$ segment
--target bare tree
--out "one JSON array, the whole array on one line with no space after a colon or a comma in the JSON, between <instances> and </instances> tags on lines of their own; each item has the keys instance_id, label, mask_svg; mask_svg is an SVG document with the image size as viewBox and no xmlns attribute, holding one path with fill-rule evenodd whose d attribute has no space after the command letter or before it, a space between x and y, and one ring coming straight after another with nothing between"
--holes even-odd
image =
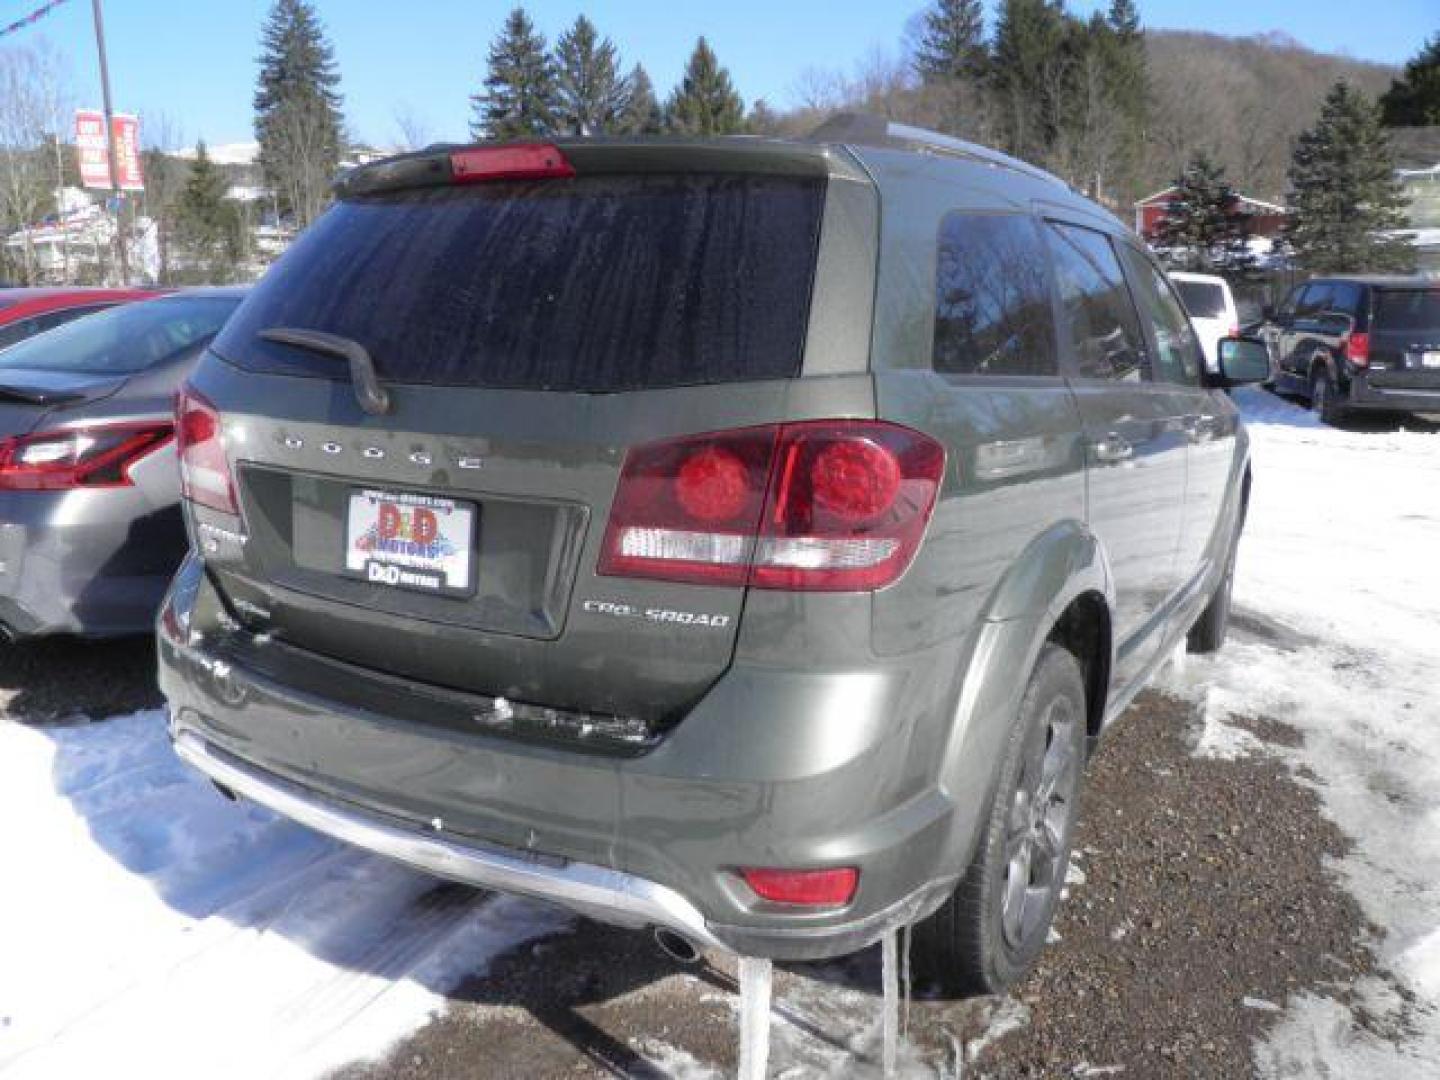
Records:
<instances>
[{"instance_id":1,"label":"bare tree","mask_svg":"<svg viewBox=\"0 0 1440 1080\"><path fill-rule=\"evenodd\" d=\"M408 151L421 149L432 142L429 124L414 108L409 102L396 104L393 114L394 123L399 137L398 142L399 148Z\"/></svg>"},{"instance_id":2,"label":"bare tree","mask_svg":"<svg viewBox=\"0 0 1440 1080\"><path fill-rule=\"evenodd\" d=\"M33 284L37 271L29 230L52 204L58 210L59 176L53 189L50 182L55 169L54 142L58 139L67 86L62 66L55 52L44 45L0 51L0 234L24 228L22 277Z\"/></svg>"},{"instance_id":3,"label":"bare tree","mask_svg":"<svg viewBox=\"0 0 1440 1080\"><path fill-rule=\"evenodd\" d=\"M184 187L190 166L173 152L183 144L183 132L170 116L161 111L142 116L142 130L145 143L143 156L145 183L145 210L156 225L157 281L163 284L172 283L172 248L176 224L177 202Z\"/></svg>"}]
</instances>

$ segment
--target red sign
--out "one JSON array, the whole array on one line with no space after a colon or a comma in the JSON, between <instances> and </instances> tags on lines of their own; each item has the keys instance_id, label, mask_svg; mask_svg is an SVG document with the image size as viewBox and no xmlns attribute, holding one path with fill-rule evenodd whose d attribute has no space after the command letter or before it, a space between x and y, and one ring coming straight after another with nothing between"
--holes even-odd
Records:
<instances>
[{"instance_id":1,"label":"red sign","mask_svg":"<svg viewBox=\"0 0 1440 1080\"><path fill-rule=\"evenodd\" d=\"M76 110L75 133L81 182L87 188L110 189L112 185L109 168L109 142L106 137L103 113L95 110ZM117 179L120 190L139 191L144 187L141 166L138 117L116 113L112 118L117 158Z\"/></svg>"}]
</instances>

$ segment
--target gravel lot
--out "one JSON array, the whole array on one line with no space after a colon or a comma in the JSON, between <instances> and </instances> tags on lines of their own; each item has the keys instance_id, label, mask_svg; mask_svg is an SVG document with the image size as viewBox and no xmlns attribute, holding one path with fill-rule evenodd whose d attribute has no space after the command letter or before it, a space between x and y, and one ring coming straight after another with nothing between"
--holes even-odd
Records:
<instances>
[{"instance_id":1,"label":"gravel lot","mask_svg":"<svg viewBox=\"0 0 1440 1080\"><path fill-rule=\"evenodd\" d=\"M1278 1013L1276 1006L1297 990L1350 982L1371 968L1363 917L1326 868L1326 859L1341 853L1343 840L1318 814L1316 799L1276 757L1261 755L1230 761L1192 755L1198 724L1188 704L1149 692L1125 715L1092 761L1071 893L1042 964L1012 999L941 1002L919 987L909 1013L909 1067L914 1075L1012 1077L1108 1075L1106 1068L1132 1076L1240 1077L1250 1074L1252 1042ZM718 956L686 969L661 956L644 937L579 922L574 929L507 955L460 988L447 1012L378 1063L344 1070L345 1080L397 1077L520 1077L711 1075L734 1069L736 1000L733 964ZM778 974L773 1076L878 1074L878 949L844 963L788 966ZM1294 732L1277 722L1255 722L1251 733L1278 747L1294 741Z\"/></svg>"}]
</instances>

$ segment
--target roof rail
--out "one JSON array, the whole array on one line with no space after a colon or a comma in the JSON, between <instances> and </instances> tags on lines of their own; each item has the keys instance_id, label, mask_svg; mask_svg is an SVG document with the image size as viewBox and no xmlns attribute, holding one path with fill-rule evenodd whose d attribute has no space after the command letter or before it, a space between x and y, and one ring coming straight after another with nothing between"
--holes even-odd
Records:
<instances>
[{"instance_id":1,"label":"roof rail","mask_svg":"<svg viewBox=\"0 0 1440 1080\"><path fill-rule=\"evenodd\" d=\"M1018 172L1035 179L1071 190L1069 185L1054 174L999 151L972 142L914 126L897 123L875 114L845 112L834 114L806 136L807 141L882 146L920 150L968 159Z\"/></svg>"}]
</instances>

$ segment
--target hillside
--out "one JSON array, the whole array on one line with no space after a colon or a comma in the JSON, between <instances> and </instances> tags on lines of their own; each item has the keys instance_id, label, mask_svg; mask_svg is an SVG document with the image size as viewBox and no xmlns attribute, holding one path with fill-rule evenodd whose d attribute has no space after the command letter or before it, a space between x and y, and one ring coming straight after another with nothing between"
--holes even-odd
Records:
<instances>
[{"instance_id":1,"label":"hillside","mask_svg":"<svg viewBox=\"0 0 1440 1080\"><path fill-rule=\"evenodd\" d=\"M1310 50L1282 32L1247 38L1232 38L1200 31L1147 30L1148 67L1155 101L1150 132L1151 154L1147 171L1156 188L1164 186L1194 149L1205 146L1225 165L1233 182L1248 194L1277 201L1283 198L1291 140L1314 120L1326 90L1342 76L1373 96L1385 91L1398 68Z\"/></svg>"}]
</instances>

